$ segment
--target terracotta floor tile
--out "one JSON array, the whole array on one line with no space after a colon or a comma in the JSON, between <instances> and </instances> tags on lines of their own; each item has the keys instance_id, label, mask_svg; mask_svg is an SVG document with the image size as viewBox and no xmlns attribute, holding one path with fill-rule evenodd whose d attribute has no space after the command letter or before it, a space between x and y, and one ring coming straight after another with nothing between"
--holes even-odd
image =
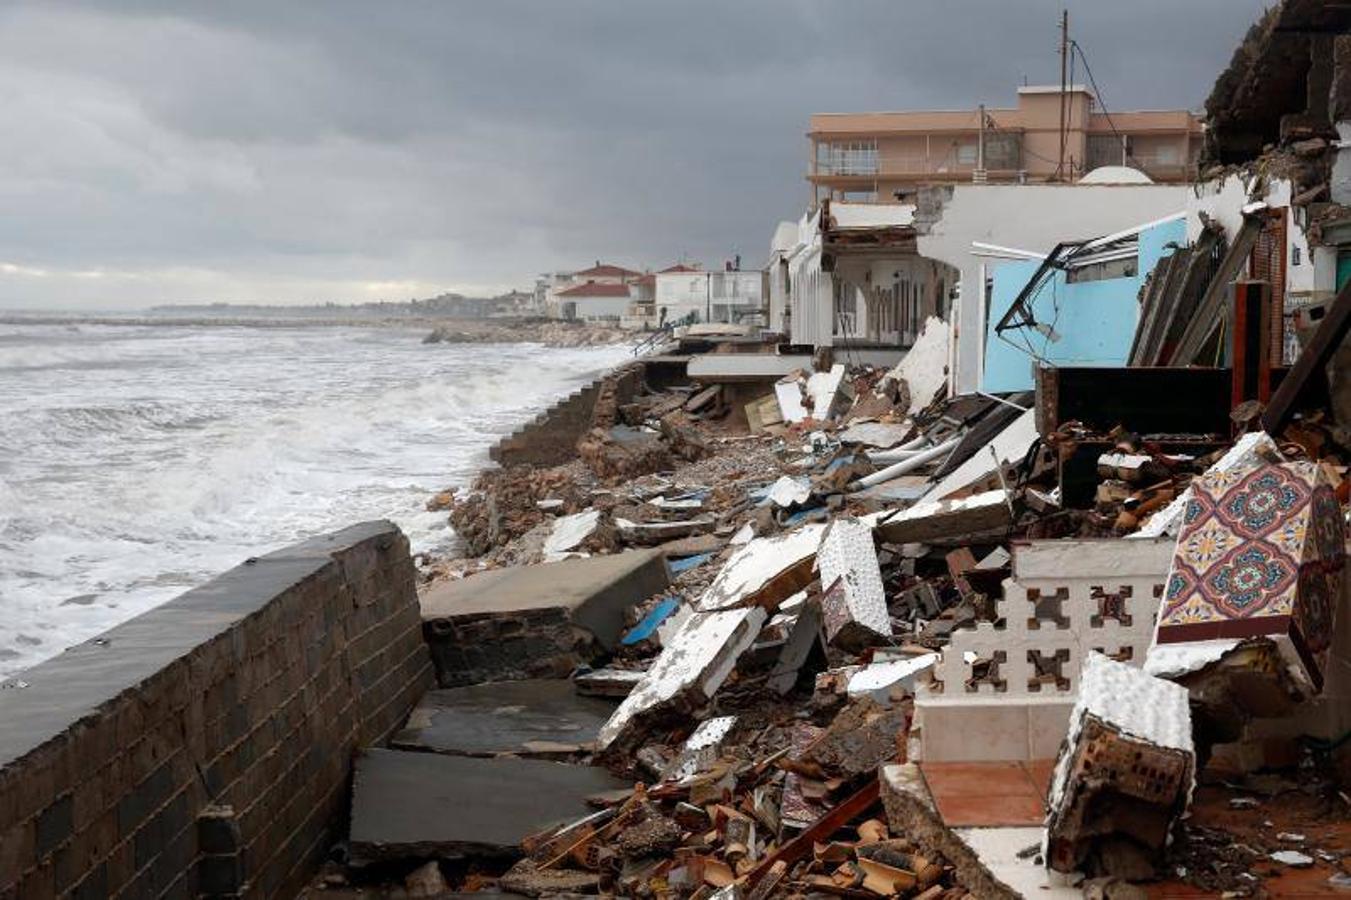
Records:
<instances>
[{"instance_id":1,"label":"terracotta floor tile","mask_svg":"<svg viewBox=\"0 0 1351 900\"><path fill-rule=\"evenodd\" d=\"M920 767L941 816L949 826L1040 825L1044 818L1044 792L1033 769L1021 762L987 762L983 763L922 763Z\"/></svg>"},{"instance_id":2,"label":"terracotta floor tile","mask_svg":"<svg viewBox=\"0 0 1351 900\"><path fill-rule=\"evenodd\" d=\"M1048 794L1055 763L1054 759L1032 760L1023 764L1037 789L1044 798Z\"/></svg>"},{"instance_id":3,"label":"terracotta floor tile","mask_svg":"<svg viewBox=\"0 0 1351 900\"><path fill-rule=\"evenodd\" d=\"M951 827L962 827L1040 825L1044 819L1044 809L1041 799L1027 792L1021 795L978 796L951 796L935 799L944 822Z\"/></svg>"},{"instance_id":4,"label":"terracotta floor tile","mask_svg":"<svg viewBox=\"0 0 1351 900\"><path fill-rule=\"evenodd\" d=\"M1035 788L1027 773L1018 762L988 762L984 763L921 763L920 767L931 792L936 796L983 796L1013 794L1023 794Z\"/></svg>"}]
</instances>

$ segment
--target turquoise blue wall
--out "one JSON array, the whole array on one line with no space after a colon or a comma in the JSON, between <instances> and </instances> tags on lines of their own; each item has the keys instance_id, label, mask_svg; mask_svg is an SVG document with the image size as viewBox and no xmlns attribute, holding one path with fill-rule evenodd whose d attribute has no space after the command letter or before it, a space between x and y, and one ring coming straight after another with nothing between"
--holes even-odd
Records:
<instances>
[{"instance_id":1,"label":"turquoise blue wall","mask_svg":"<svg viewBox=\"0 0 1351 900\"><path fill-rule=\"evenodd\" d=\"M993 271L982 389L987 392L1005 392L1033 389L1034 354L1059 367L1125 365L1134 335L1138 312L1138 292L1145 278L1162 257L1172 254L1167 243L1185 244L1185 220L1177 219L1148 228L1140 234L1136 276L1070 284L1062 271L1053 272L1031 303L1036 321L1050 323L1060 339L1054 341L1030 329L1012 329L997 337L994 328L1040 265L1037 261L1014 261L998 264Z\"/></svg>"}]
</instances>

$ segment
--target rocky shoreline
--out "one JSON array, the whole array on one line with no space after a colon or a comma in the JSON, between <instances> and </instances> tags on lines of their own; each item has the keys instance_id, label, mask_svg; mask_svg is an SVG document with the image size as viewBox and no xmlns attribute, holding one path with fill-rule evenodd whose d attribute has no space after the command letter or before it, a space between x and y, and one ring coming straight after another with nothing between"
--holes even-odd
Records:
<instances>
[{"instance_id":1,"label":"rocky shoreline","mask_svg":"<svg viewBox=\"0 0 1351 900\"><path fill-rule=\"evenodd\" d=\"M635 333L611 326L594 325L587 323L538 318L524 319L491 319L459 320L437 325L424 339L424 343L476 344L481 343L539 343L547 346L564 348L616 344L635 341Z\"/></svg>"}]
</instances>

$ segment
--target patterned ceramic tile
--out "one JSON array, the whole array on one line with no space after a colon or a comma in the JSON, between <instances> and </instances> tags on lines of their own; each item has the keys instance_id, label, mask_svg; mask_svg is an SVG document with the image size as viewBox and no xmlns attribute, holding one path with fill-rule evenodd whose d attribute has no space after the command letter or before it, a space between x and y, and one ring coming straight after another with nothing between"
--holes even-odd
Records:
<instances>
[{"instance_id":1,"label":"patterned ceramic tile","mask_svg":"<svg viewBox=\"0 0 1351 900\"><path fill-rule=\"evenodd\" d=\"M1341 509L1324 474L1315 463L1298 462L1266 465L1240 472L1207 473L1193 484L1168 579L1158 633L1159 643L1264 635L1289 638L1296 653L1316 683L1321 680L1319 655L1328 648L1344 560L1344 526Z\"/></svg>"}]
</instances>

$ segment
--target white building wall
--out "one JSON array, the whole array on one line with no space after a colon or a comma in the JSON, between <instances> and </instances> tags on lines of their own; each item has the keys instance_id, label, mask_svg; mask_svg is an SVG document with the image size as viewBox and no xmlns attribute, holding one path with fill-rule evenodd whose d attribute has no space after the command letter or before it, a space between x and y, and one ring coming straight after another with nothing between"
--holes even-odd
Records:
<instances>
[{"instance_id":1,"label":"white building wall","mask_svg":"<svg viewBox=\"0 0 1351 900\"><path fill-rule=\"evenodd\" d=\"M764 287L765 275L759 271L702 271L657 273L655 300L658 312L666 310L666 321L673 321L693 313L699 322L730 322L744 319L746 315L763 309L765 293Z\"/></svg>"},{"instance_id":2,"label":"white building wall","mask_svg":"<svg viewBox=\"0 0 1351 900\"><path fill-rule=\"evenodd\" d=\"M611 318L617 318L627 314L631 302L628 297L583 297L560 297L561 303L565 305L569 303L574 304L575 317L579 319L588 320Z\"/></svg>"}]
</instances>

